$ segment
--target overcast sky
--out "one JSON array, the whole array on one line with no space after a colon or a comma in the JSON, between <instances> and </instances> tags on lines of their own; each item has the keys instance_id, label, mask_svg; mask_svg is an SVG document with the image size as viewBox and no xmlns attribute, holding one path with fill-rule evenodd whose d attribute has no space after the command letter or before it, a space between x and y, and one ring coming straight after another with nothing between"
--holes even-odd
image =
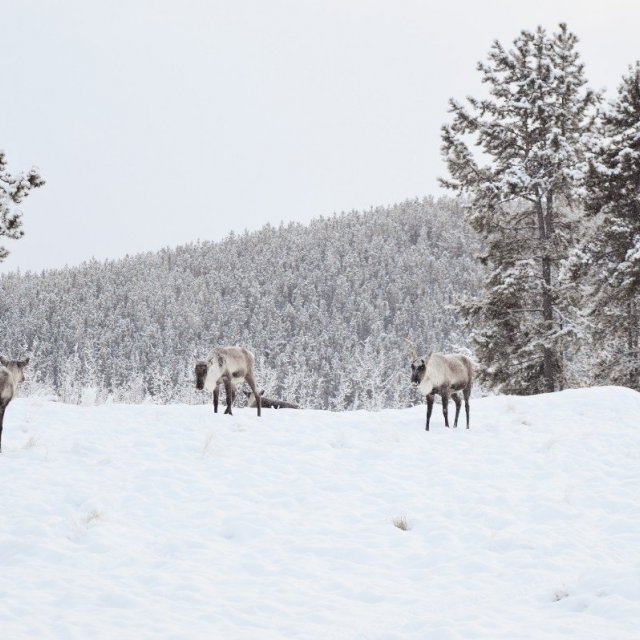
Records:
<instances>
[{"instance_id":1,"label":"overcast sky","mask_svg":"<svg viewBox=\"0 0 640 640\"><path fill-rule=\"evenodd\" d=\"M607 88L611 96L627 66L639 57L640 2L628 0L546 1L421 2L405 0L271 1L62 1L0 0L2 91L0 111L0 145L7 153L10 171L39 166L48 184L23 202L25 238L4 244L12 251L0 271L35 269L75 264L92 257L111 258L200 239L219 239L232 230L257 229L266 222L301 221L343 210L360 209L439 192L436 177L445 173L439 154L439 128L447 118L447 99L479 92L479 77L475 67L495 38L510 43L521 29L566 21L579 38L588 76L595 88Z\"/></svg>"}]
</instances>

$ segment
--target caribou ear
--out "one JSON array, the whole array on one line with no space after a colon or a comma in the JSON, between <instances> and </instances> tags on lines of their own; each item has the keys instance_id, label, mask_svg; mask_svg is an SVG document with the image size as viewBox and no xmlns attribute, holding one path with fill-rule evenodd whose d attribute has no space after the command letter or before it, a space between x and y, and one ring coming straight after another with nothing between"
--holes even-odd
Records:
<instances>
[{"instance_id":1,"label":"caribou ear","mask_svg":"<svg viewBox=\"0 0 640 640\"><path fill-rule=\"evenodd\" d=\"M428 352L426 360L428 361L431 357L433 353L433 351L432 350Z\"/></svg>"},{"instance_id":2,"label":"caribou ear","mask_svg":"<svg viewBox=\"0 0 640 640\"><path fill-rule=\"evenodd\" d=\"M8 361L4 356L0 356L0 364L4 365L2 366L6 366L8 365Z\"/></svg>"},{"instance_id":3,"label":"caribou ear","mask_svg":"<svg viewBox=\"0 0 640 640\"><path fill-rule=\"evenodd\" d=\"M26 357L20 364L21 369L22 368L26 367L29 363L30 361L30 357Z\"/></svg>"}]
</instances>

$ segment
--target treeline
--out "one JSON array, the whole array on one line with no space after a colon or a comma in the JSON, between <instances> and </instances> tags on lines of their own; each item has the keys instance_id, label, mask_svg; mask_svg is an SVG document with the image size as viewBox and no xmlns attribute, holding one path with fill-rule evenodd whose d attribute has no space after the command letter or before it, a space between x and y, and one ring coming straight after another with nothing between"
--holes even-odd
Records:
<instances>
[{"instance_id":1,"label":"treeline","mask_svg":"<svg viewBox=\"0 0 640 640\"><path fill-rule=\"evenodd\" d=\"M215 344L244 344L256 354L259 384L270 394L311 408L342 409L401 407L416 401L408 377L408 340L424 350L463 346L467 343L451 306L462 290L477 291L481 281L480 267L474 257L480 249L477 237L465 223L457 200L414 199L389 207L319 218L308 225L293 223L228 237L220 242L202 242L107 262L93 261L78 267L31 273L13 273L0 276L0 353L31 353L33 366L26 392L51 392L68 402L205 402L210 400L193 388L193 352L204 355Z\"/></svg>"}]
</instances>

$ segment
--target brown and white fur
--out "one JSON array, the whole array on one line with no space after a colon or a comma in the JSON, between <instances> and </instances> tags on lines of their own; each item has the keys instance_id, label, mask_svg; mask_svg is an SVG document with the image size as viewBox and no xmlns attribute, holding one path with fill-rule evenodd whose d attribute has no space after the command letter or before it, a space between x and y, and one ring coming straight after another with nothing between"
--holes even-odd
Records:
<instances>
[{"instance_id":1,"label":"brown and white fur","mask_svg":"<svg viewBox=\"0 0 640 640\"><path fill-rule=\"evenodd\" d=\"M473 362L467 357L460 354L446 354L432 353L427 356L414 359L411 364L411 381L417 388L422 396L426 397L427 407L426 428L428 432L435 394L439 394L442 399L443 413L446 427L449 427L448 416L448 400L450 396L453 400L456 406L454 429L457 425L461 406L460 392L464 398L467 430L469 427L469 419L470 415L469 400L472 385L473 373Z\"/></svg>"},{"instance_id":2,"label":"brown and white fur","mask_svg":"<svg viewBox=\"0 0 640 640\"><path fill-rule=\"evenodd\" d=\"M197 389L205 389L213 393L214 412L217 412L220 385L224 383L227 400L227 407L224 414L232 415L232 404L234 400L239 386L246 380L252 391L257 396L257 415L261 416L261 398L255 383L255 360L254 355L243 347L232 346L228 347L216 347L210 352L205 360L197 360L195 368Z\"/></svg>"},{"instance_id":3,"label":"brown and white fur","mask_svg":"<svg viewBox=\"0 0 640 640\"><path fill-rule=\"evenodd\" d=\"M7 406L15 396L18 384L25 380L23 371L29 362L29 358L20 361L16 360L8 360L0 355L0 452L1 450L1 443L4 415Z\"/></svg>"},{"instance_id":4,"label":"brown and white fur","mask_svg":"<svg viewBox=\"0 0 640 640\"><path fill-rule=\"evenodd\" d=\"M295 409L300 409L299 405L280 400L269 398L264 395L264 389L260 393L261 404L263 408L269 408L280 409L284 408ZM245 391L245 394L248 399L248 406L252 408L257 406L256 396L253 392Z\"/></svg>"}]
</instances>

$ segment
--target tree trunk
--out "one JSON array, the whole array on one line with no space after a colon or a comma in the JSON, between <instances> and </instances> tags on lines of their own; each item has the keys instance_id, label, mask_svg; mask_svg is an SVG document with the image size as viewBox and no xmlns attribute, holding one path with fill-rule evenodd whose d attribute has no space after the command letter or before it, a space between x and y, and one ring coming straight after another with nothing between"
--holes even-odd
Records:
<instances>
[{"instance_id":1,"label":"tree trunk","mask_svg":"<svg viewBox=\"0 0 640 640\"><path fill-rule=\"evenodd\" d=\"M551 262L549 256L545 255L542 261L542 266L544 285L542 297L543 297L543 318L546 329L550 333L553 327L553 312L551 292ZM551 392L555 391L555 371L553 351L549 346L545 345L543 352L544 361L543 362L543 367L546 391Z\"/></svg>"},{"instance_id":2,"label":"tree trunk","mask_svg":"<svg viewBox=\"0 0 640 640\"><path fill-rule=\"evenodd\" d=\"M549 334L553 327L553 311L551 289L551 258L549 254L549 238L552 225L550 206L550 198L548 194L546 217L541 196L537 197L537 212L539 239L542 252L542 278L543 282L542 295L542 302L543 322L546 329ZM550 392L555 391L555 372L553 350L545 344L543 348L543 373L545 381L545 391Z\"/></svg>"},{"instance_id":3,"label":"tree trunk","mask_svg":"<svg viewBox=\"0 0 640 640\"><path fill-rule=\"evenodd\" d=\"M628 303L628 320L627 335L629 356L632 361L637 362L638 358L637 350L638 344L636 308L635 301L632 297ZM629 386L634 389L638 389L639 382L638 377L638 366L631 367L629 374Z\"/></svg>"}]
</instances>

